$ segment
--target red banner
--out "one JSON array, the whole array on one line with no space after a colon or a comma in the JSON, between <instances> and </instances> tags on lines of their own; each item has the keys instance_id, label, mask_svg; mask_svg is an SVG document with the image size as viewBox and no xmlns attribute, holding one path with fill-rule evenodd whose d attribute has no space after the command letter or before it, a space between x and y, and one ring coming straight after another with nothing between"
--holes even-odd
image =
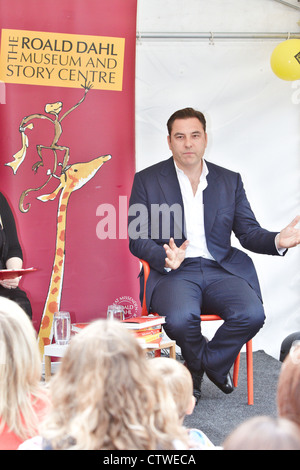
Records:
<instances>
[{"instance_id":1,"label":"red banner","mask_svg":"<svg viewBox=\"0 0 300 470\"><path fill-rule=\"evenodd\" d=\"M137 262L129 252L127 234L127 207L135 167L134 122L135 45L136 31L136 0L33 0L0 0L1 51L0 56L0 147L1 191L8 200L13 211L24 256L24 268L37 267L36 272L22 278L20 287L26 291L31 302L33 311L33 322L38 332L41 349L52 340L53 313L58 309L70 311L72 322L85 322L105 315L109 304L122 303L129 317L138 313Z\"/></svg>"}]
</instances>

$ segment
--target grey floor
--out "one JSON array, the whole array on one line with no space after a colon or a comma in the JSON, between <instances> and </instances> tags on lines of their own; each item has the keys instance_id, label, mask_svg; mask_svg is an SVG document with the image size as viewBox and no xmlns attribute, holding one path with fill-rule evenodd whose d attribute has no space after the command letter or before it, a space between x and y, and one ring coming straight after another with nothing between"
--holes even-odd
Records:
<instances>
[{"instance_id":1,"label":"grey floor","mask_svg":"<svg viewBox=\"0 0 300 470\"><path fill-rule=\"evenodd\" d=\"M192 415L186 417L184 423L186 427L194 427L202 430L210 439L214 444L220 446L228 434L238 425L247 419L259 415L277 416L276 403L276 393L278 378L282 363L267 354L263 351L257 351L253 353L254 375L254 405L248 405L247 400L247 380L246 357L246 353L241 353L238 387L229 395L224 394L204 375L202 387L202 396Z\"/></svg>"}]
</instances>

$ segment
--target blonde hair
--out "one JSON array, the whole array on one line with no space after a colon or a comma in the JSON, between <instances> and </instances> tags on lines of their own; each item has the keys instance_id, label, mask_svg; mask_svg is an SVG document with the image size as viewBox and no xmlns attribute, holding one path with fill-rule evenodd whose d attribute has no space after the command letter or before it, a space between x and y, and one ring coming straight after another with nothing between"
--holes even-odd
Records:
<instances>
[{"instance_id":1,"label":"blonde hair","mask_svg":"<svg viewBox=\"0 0 300 470\"><path fill-rule=\"evenodd\" d=\"M43 436L53 449L130 450L172 449L174 440L178 439L183 442L186 438L185 430L179 426L174 402L168 391L152 371L152 359L147 359L134 336L118 321L96 320L89 325L72 339L58 371L51 381L52 410L45 425Z\"/></svg>"},{"instance_id":2,"label":"blonde hair","mask_svg":"<svg viewBox=\"0 0 300 470\"><path fill-rule=\"evenodd\" d=\"M191 375L188 369L183 364L176 360L165 357L157 357L152 360L152 366L156 371L167 386L171 392L177 407L179 419L183 419L185 416L190 405L191 399L193 396L193 384Z\"/></svg>"},{"instance_id":3,"label":"blonde hair","mask_svg":"<svg viewBox=\"0 0 300 470\"><path fill-rule=\"evenodd\" d=\"M36 339L36 333L30 319L19 305L8 299L0 297L0 414L0 434L3 430L6 424L8 429L22 439L30 438L37 433L40 417L38 417L35 408L36 402L41 400L47 402L47 396L41 382L42 365L39 351Z\"/></svg>"}]
</instances>

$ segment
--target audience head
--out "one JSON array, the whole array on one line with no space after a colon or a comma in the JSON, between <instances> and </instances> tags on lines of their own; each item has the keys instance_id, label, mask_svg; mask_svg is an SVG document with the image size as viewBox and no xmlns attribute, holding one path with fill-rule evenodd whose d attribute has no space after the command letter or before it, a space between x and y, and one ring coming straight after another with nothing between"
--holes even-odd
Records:
<instances>
[{"instance_id":1,"label":"audience head","mask_svg":"<svg viewBox=\"0 0 300 470\"><path fill-rule=\"evenodd\" d=\"M162 382L163 380L171 392L177 407L179 418L182 421L186 415L192 414L195 404L195 398L193 395L193 384L191 375L188 369L180 362L166 357L157 357L152 360L152 368L160 375Z\"/></svg>"},{"instance_id":2,"label":"audience head","mask_svg":"<svg viewBox=\"0 0 300 470\"><path fill-rule=\"evenodd\" d=\"M300 426L300 342L295 342L292 346L289 353L283 362L279 376L277 391L277 407L279 416L292 420Z\"/></svg>"},{"instance_id":3,"label":"audience head","mask_svg":"<svg viewBox=\"0 0 300 470\"><path fill-rule=\"evenodd\" d=\"M224 450L300 450L300 435L298 426L294 423L283 418L276 418L265 416L259 416L250 419L238 426L225 440L223 446Z\"/></svg>"},{"instance_id":4,"label":"audience head","mask_svg":"<svg viewBox=\"0 0 300 470\"><path fill-rule=\"evenodd\" d=\"M279 416L286 418L295 422L300 427L300 342L295 342L292 346L289 353L284 361L280 372L277 390L277 407Z\"/></svg>"},{"instance_id":5,"label":"audience head","mask_svg":"<svg viewBox=\"0 0 300 470\"><path fill-rule=\"evenodd\" d=\"M0 409L1 427L5 424L9 427L12 432L23 438L30 436L37 432L37 419L36 414L33 409L34 397L41 398L41 380L42 366L41 359L37 343L36 333L29 318L21 307L14 302L6 298L0 297Z\"/></svg>"},{"instance_id":6,"label":"audience head","mask_svg":"<svg viewBox=\"0 0 300 470\"><path fill-rule=\"evenodd\" d=\"M133 335L118 321L96 320L71 339L69 346L58 371L51 380L51 397L53 406L44 428L43 436L53 449L125 450L172 449L174 439L185 439L185 431L179 426L174 402L166 388L152 370L152 359L147 359L144 352Z\"/></svg>"}]
</instances>

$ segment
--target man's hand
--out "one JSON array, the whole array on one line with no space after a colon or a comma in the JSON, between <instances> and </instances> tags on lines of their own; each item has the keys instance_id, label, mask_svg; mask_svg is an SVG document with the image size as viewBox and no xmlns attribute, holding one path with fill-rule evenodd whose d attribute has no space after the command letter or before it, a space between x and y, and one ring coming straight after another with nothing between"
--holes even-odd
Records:
<instances>
[{"instance_id":1,"label":"man's hand","mask_svg":"<svg viewBox=\"0 0 300 470\"><path fill-rule=\"evenodd\" d=\"M300 216L296 216L294 220L277 235L277 248L280 249L284 248L285 249L291 248L296 246L300 244L300 229L297 229L296 226L300 221Z\"/></svg>"},{"instance_id":2,"label":"man's hand","mask_svg":"<svg viewBox=\"0 0 300 470\"><path fill-rule=\"evenodd\" d=\"M169 242L169 245L165 244L164 247L166 254L165 263L165 267L174 270L178 268L181 264L185 257L185 252L187 247L189 243L187 239L180 247L176 245L173 238L171 238Z\"/></svg>"}]
</instances>

